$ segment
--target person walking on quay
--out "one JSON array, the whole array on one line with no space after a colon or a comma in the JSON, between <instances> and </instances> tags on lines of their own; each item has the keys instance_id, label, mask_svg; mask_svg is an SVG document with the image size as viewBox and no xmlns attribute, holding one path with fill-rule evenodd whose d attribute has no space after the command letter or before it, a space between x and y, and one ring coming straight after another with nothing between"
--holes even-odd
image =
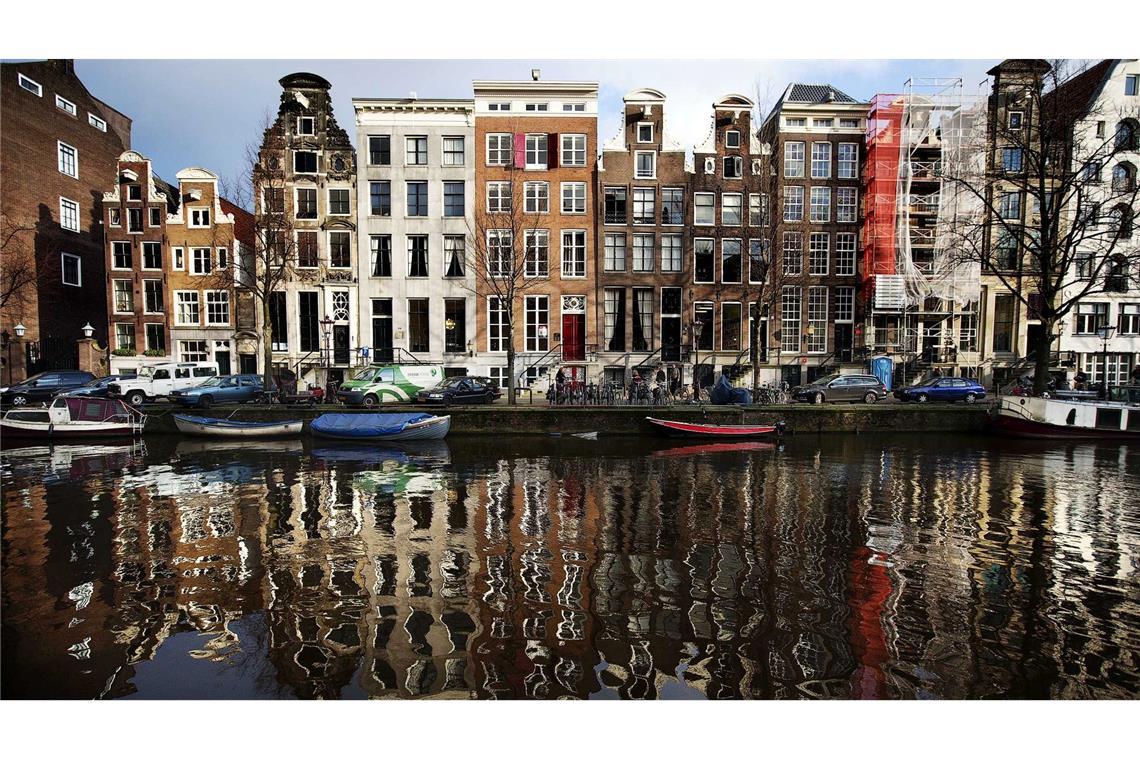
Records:
<instances>
[{"instance_id":1,"label":"person walking on quay","mask_svg":"<svg viewBox=\"0 0 1140 760\"><path fill-rule=\"evenodd\" d=\"M1133 368L1129 376L1130 385L1135 386L1140 386L1140 364L1139 364Z\"/></svg>"}]
</instances>

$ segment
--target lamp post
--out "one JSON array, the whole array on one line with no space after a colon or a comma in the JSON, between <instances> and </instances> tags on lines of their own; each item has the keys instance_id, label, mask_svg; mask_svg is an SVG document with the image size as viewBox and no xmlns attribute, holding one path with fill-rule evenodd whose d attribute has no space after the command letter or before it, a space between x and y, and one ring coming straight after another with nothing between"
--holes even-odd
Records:
<instances>
[{"instance_id":1,"label":"lamp post","mask_svg":"<svg viewBox=\"0 0 1140 760\"><path fill-rule=\"evenodd\" d=\"M1116 328L1112 325L1105 324L1100 326L1096 329L1096 333L1102 342L1103 373L1099 397L1102 399L1108 399L1108 360L1107 343L1114 335Z\"/></svg>"},{"instance_id":2,"label":"lamp post","mask_svg":"<svg viewBox=\"0 0 1140 760\"><path fill-rule=\"evenodd\" d=\"M83 334L85 339L91 339L94 331L94 327L88 321L82 329Z\"/></svg>"},{"instance_id":3,"label":"lamp post","mask_svg":"<svg viewBox=\"0 0 1140 760\"><path fill-rule=\"evenodd\" d=\"M322 328L324 343L324 349L325 367L331 366L331 356L330 335L333 322L327 314L320 322Z\"/></svg>"}]
</instances>

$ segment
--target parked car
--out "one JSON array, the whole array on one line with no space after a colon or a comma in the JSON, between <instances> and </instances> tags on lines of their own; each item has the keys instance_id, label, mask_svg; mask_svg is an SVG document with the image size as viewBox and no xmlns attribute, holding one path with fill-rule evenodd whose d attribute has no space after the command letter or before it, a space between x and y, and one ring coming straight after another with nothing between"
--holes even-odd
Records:
<instances>
[{"instance_id":1,"label":"parked car","mask_svg":"<svg viewBox=\"0 0 1140 760\"><path fill-rule=\"evenodd\" d=\"M218 365L213 362L168 362L140 368L137 376L112 383L108 386L109 396L122 398L133 406L138 406L147 401L172 397L173 391L189 388L200 384L210 378L218 375Z\"/></svg>"},{"instance_id":2,"label":"parked car","mask_svg":"<svg viewBox=\"0 0 1140 760\"><path fill-rule=\"evenodd\" d=\"M69 391L70 395L93 397L107 397L109 394L109 386L114 383L126 380L133 379L134 375L111 375L103 377L97 378L80 387L73 390Z\"/></svg>"},{"instance_id":3,"label":"parked car","mask_svg":"<svg viewBox=\"0 0 1140 760\"><path fill-rule=\"evenodd\" d=\"M497 396L497 387L485 382L483 378L463 376L450 378L435 386L418 392L415 398L416 402L426 404L469 404L492 403Z\"/></svg>"},{"instance_id":4,"label":"parked car","mask_svg":"<svg viewBox=\"0 0 1140 760\"><path fill-rule=\"evenodd\" d=\"M225 376L216 376L195 387L172 391L169 397L174 401L183 405L207 408L215 403L243 403L260 400L264 397L264 387L261 375L229 375Z\"/></svg>"},{"instance_id":5,"label":"parked car","mask_svg":"<svg viewBox=\"0 0 1140 760\"><path fill-rule=\"evenodd\" d=\"M984 387L974 380L969 378L947 377L930 379L918 385L897 389L894 393L895 397L903 401L913 401L921 403L932 402L947 402L964 401L969 404L974 404L977 400L985 398L986 394Z\"/></svg>"},{"instance_id":6,"label":"parked car","mask_svg":"<svg viewBox=\"0 0 1140 760\"><path fill-rule=\"evenodd\" d=\"M886 397L888 393L883 383L874 375L852 374L843 375L835 374L820 378L809 384L792 389L792 398L799 401L805 401L819 404L828 401L840 401L874 403Z\"/></svg>"},{"instance_id":7,"label":"parked car","mask_svg":"<svg viewBox=\"0 0 1140 760\"><path fill-rule=\"evenodd\" d=\"M33 403L45 403L51 400L55 395L78 388L95 379L93 374L85 371L65 370L58 370L39 373L7 388L0 395L0 406L22 406Z\"/></svg>"},{"instance_id":8,"label":"parked car","mask_svg":"<svg viewBox=\"0 0 1140 760\"><path fill-rule=\"evenodd\" d=\"M392 364L388 365L378 365L374 364L359 371L354 377L340 385L336 392L336 398L344 404L359 405L371 408L383 403L412 401L420 391L437 386L443 379L443 368L439 365Z\"/></svg>"}]
</instances>

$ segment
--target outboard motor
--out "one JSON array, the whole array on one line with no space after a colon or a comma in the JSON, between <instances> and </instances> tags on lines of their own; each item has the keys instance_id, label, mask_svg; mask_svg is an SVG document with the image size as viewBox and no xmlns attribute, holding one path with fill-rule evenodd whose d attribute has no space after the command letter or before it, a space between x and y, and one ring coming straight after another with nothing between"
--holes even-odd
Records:
<instances>
[{"instance_id":1,"label":"outboard motor","mask_svg":"<svg viewBox=\"0 0 1140 760\"><path fill-rule=\"evenodd\" d=\"M775 424L776 431L778 436L782 438L785 433L786 429L786 421L780 421Z\"/></svg>"}]
</instances>

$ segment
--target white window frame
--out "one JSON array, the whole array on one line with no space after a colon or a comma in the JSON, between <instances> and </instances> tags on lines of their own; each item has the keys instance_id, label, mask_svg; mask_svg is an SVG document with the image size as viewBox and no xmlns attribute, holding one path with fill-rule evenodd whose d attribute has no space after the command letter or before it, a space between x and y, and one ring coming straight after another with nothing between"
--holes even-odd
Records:
<instances>
[{"instance_id":1,"label":"white window frame","mask_svg":"<svg viewBox=\"0 0 1140 760\"><path fill-rule=\"evenodd\" d=\"M857 234L852 232L841 232L836 234L835 249L835 276L855 276L857 272Z\"/></svg>"},{"instance_id":2,"label":"white window frame","mask_svg":"<svg viewBox=\"0 0 1140 760\"><path fill-rule=\"evenodd\" d=\"M140 244L140 270L145 271L162 271L162 244L158 241L142 241ZM150 267L146 266L146 247L149 245L157 245L159 249L159 267Z\"/></svg>"},{"instance_id":3,"label":"white window frame","mask_svg":"<svg viewBox=\"0 0 1140 760\"><path fill-rule=\"evenodd\" d=\"M171 250L171 263L173 271L185 271L185 249L182 247L173 247Z\"/></svg>"},{"instance_id":4,"label":"white window frame","mask_svg":"<svg viewBox=\"0 0 1140 760\"><path fill-rule=\"evenodd\" d=\"M202 322L202 300L197 290L176 290L172 293L174 308L174 312L175 326L200 326ZM198 317L196 321L184 321L182 318L184 311L182 307L193 305Z\"/></svg>"},{"instance_id":5,"label":"white window frame","mask_svg":"<svg viewBox=\"0 0 1140 760\"><path fill-rule=\"evenodd\" d=\"M828 276L830 269L830 259L831 253L830 234L825 232L810 232L808 238L808 277L823 277ZM816 241L822 241L822 246L817 246ZM817 258L817 254L822 254L822 258ZM821 260L822 266L818 265Z\"/></svg>"},{"instance_id":6,"label":"white window frame","mask_svg":"<svg viewBox=\"0 0 1140 760\"><path fill-rule=\"evenodd\" d=\"M121 228L121 209L117 207L112 207L108 209L108 227Z\"/></svg>"},{"instance_id":7,"label":"white window frame","mask_svg":"<svg viewBox=\"0 0 1140 760\"><path fill-rule=\"evenodd\" d=\"M524 213L549 214L549 182L545 181L528 181L524 183Z\"/></svg>"},{"instance_id":8,"label":"white window frame","mask_svg":"<svg viewBox=\"0 0 1140 760\"><path fill-rule=\"evenodd\" d=\"M587 209L587 182L562 182L560 190L561 206L561 213L564 215L578 215L585 214ZM567 200L570 200L571 206L567 208ZM580 198L577 191L581 189ZM578 206L579 199L581 203L580 209Z\"/></svg>"},{"instance_id":9,"label":"white window frame","mask_svg":"<svg viewBox=\"0 0 1140 760\"><path fill-rule=\"evenodd\" d=\"M545 170L549 168L550 156L549 133L527 133L524 138L524 169L529 170ZM539 162L539 157L545 153L545 160ZM540 143L545 146L540 148ZM534 158L532 162L532 153Z\"/></svg>"},{"instance_id":10,"label":"white window frame","mask_svg":"<svg viewBox=\"0 0 1140 760\"><path fill-rule=\"evenodd\" d=\"M830 179L832 174L832 143L828 141L815 141L811 143L811 156L810 179L814 180L819 179ZM826 153L825 156L817 158L817 148ZM817 172L817 163L826 171Z\"/></svg>"},{"instance_id":11,"label":"white window frame","mask_svg":"<svg viewBox=\"0 0 1140 760\"><path fill-rule=\"evenodd\" d=\"M487 296L487 352L492 353L507 353L509 342L513 337L502 333L510 328L506 320L507 307L503 304L504 299L497 296ZM497 313L503 315L504 319L492 323L492 313ZM497 336L493 336L491 328L494 323L501 333ZM497 302L498 308L492 308Z\"/></svg>"},{"instance_id":12,"label":"white window frame","mask_svg":"<svg viewBox=\"0 0 1140 760\"><path fill-rule=\"evenodd\" d=\"M854 187L838 187L835 191L835 211L837 223L848 224L856 223L858 219L858 188ZM843 203L842 200L849 193L851 200L850 204ZM845 209L849 212L849 216L845 217L844 213Z\"/></svg>"},{"instance_id":13,"label":"white window frame","mask_svg":"<svg viewBox=\"0 0 1140 760\"><path fill-rule=\"evenodd\" d=\"M693 206L693 224L701 226L714 226L716 223L716 194L711 192L697 192L693 194L694 199ZM697 215L699 210L703 208L697 201L702 198L707 198L711 199L711 203L707 208L710 214L707 221L702 221Z\"/></svg>"},{"instance_id":14,"label":"white window frame","mask_svg":"<svg viewBox=\"0 0 1140 760\"><path fill-rule=\"evenodd\" d=\"M634 225L652 225L656 223L657 217L656 188L650 187L633 187L630 197L630 207L631 213L630 217ZM637 211L639 204L643 210L647 204L651 212L648 216L648 221L644 221L645 216L639 216Z\"/></svg>"},{"instance_id":15,"label":"white window frame","mask_svg":"<svg viewBox=\"0 0 1140 760\"><path fill-rule=\"evenodd\" d=\"M641 180L656 179L656 170L657 166L656 157L656 151L634 151L634 178ZM643 156L649 156L651 161L651 174L643 174L639 165L639 159Z\"/></svg>"},{"instance_id":16,"label":"white window frame","mask_svg":"<svg viewBox=\"0 0 1140 760\"><path fill-rule=\"evenodd\" d=\"M638 233L633 235L630 258L632 271L636 273L650 273L655 271L656 245L656 235L651 233ZM644 246L648 240L648 247ZM639 261L639 252L642 254Z\"/></svg>"},{"instance_id":17,"label":"white window frame","mask_svg":"<svg viewBox=\"0 0 1140 760\"><path fill-rule=\"evenodd\" d=\"M651 122L637 122L635 129L636 144L650 144L654 143L655 124ZM641 130L647 127L649 130L649 139L642 139L642 134Z\"/></svg>"},{"instance_id":18,"label":"white window frame","mask_svg":"<svg viewBox=\"0 0 1140 760\"><path fill-rule=\"evenodd\" d=\"M211 227L210 218L211 211L209 207L187 207L187 228L205 229ZM203 224L202 212L206 215Z\"/></svg>"},{"instance_id":19,"label":"white window frame","mask_svg":"<svg viewBox=\"0 0 1140 760\"><path fill-rule=\"evenodd\" d=\"M105 120L88 111L88 121L91 126L103 132L107 132L107 124Z\"/></svg>"},{"instance_id":20,"label":"white window frame","mask_svg":"<svg viewBox=\"0 0 1140 760\"><path fill-rule=\"evenodd\" d=\"M514 263L513 238L512 231L508 229L488 229L486 233L487 245L487 264L489 269L488 276L494 278L501 278L510 276ZM507 252L506 259L502 259L494 253L504 247L504 241ZM504 262L506 265L505 269L498 265ZM491 265L495 265L492 269Z\"/></svg>"},{"instance_id":21,"label":"white window frame","mask_svg":"<svg viewBox=\"0 0 1140 760\"><path fill-rule=\"evenodd\" d=\"M428 136L424 135L406 135L404 139L405 141L405 157L404 166L426 166L430 165L430 148ZM416 151L409 150L413 141L419 141L423 140L424 150L424 160L413 162L408 159L413 152L418 159L418 142Z\"/></svg>"},{"instance_id":22,"label":"white window frame","mask_svg":"<svg viewBox=\"0 0 1140 760\"><path fill-rule=\"evenodd\" d=\"M60 257L61 284L74 287L82 287L82 257L71 253L61 252ZM66 269L65 262L70 259L74 260L76 264L76 273L78 280L77 282L68 282L66 275Z\"/></svg>"},{"instance_id":23,"label":"white window frame","mask_svg":"<svg viewBox=\"0 0 1140 760\"><path fill-rule=\"evenodd\" d=\"M111 266L112 270L123 271L129 271L133 269L133 250L130 241L111 241L111 249L112 255ZM121 267L116 265L116 261L115 250L117 246L126 246L130 258L132 263L130 267Z\"/></svg>"},{"instance_id":24,"label":"white window frame","mask_svg":"<svg viewBox=\"0 0 1140 760\"><path fill-rule=\"evenodd\" d=\"M42 97L43 90L42 85L21 73L18 73L18 84L21 89L37 96L38 97ZM29 84L33 87L28 87Z\"/></svg>"},{"instance_id":25,"label":"white window frame","mask_svg":"<svg viewBox=\"0 0 1140 760\"><path fill-rule=\"evenodd\" d=\"M562 279L585 279L588 274L588 259L587 252L588 242L586 230L582 229L562 229L559 237L560 241L560 270ZM567 235L581 236L582 245L580 253L581 273L567 273L567 263L578 263L576 259L572 260L567 258Z\"/></svg>"},{"instance_id":26,"label":"white window frame","mask_svg":"<svg viewBox=\"0 0 1140 760\"><path fill-rule=\"evenodd\" d=\"M190 248L189 275L197 277L210 275L213 271L214 265L212 248L203 246L195 246ZM198 271L200 259L197 254L201 251L206 251L206 262L210 268L204 271Z\"/></svg>"},{"instance_id":27,"label":"white window frame","mask_svg":"<svg viewBox=\"0 0 1140 760\"><path fill-rule=\"evenodd\" d=\"M684 235L676 233L669 233L661 235L661 256L660 271L665 272L680 273L683 268L683 251ZM667 260L666 250L670 252Z\"/></svg>"},{"instance_id":28,"label":"white window frame","mask_svg":"<svg viewBox=\"0 0 1140 760\"><path fill-rule=\"evenodd\" d=\"M326 198L327 216L336 216L347 217L352 216L351 203L351 192L349 188L328 188ZM332 194L335 192L345 192L348 196L348 210L344 213L333 213Z\"/></svg>"},{"instance_id":29,"label":"white window frame","mask_svg":"<svg viewBox=\"0 0 1140 760\"><path fill-rule=\"evenodd\" d=\"M721 226L742 226L744 217L743 204L743 194L739 193L721 193ZM733 223L726 218L726 210L729 208L728 199L736 199L735 207L737 216L737 220Z\"/></svg>"},{"instance_id":30,"label":"white window frame","mask_svg":"<svg viewBox=\"0 0 1140 760\"><path fill-rule=\"evenodd\" d=\"M831 219L831 209L832 201L831 187L827 186L813 186L810 191L809 200L809 223L830 223ZM821 204L817 204L816 201L817 196L826 198L826 202L825 213L821 213L817 215L817 209L825 207Z\"/></svg>"},{"instance_id":31,"label":"white window frame","mask_svg":"<svg viewBox=\"0 0 1140 760\"><path fill-rule=\"evenodd\" d=\"M512 193L511 182L507 181L488 181L485 189L486 197L486 208L488 213L509 213L513 199ZM498 201L497 205L492 204L493 196ZM504 196L508 206L503 207ZM504 187L506 192L505 197L502 192ZM492 189L499 191L493 195Z\"/></svg>"},{"instance_id":32,"label":"white window frame","mask_svg":"<svg viewBox=\"0 0 1140 760\"><path fill-rule=\"evenodd\" d=\"M162 279L150 278L144 278L142 281L142 313L148 315L164 314L164 303L160 302L160 309L157 311L152 311L148 309L148 300L147 283L158 283L160 287L164 287L165 284Z\"/></svg>"},{"instance_id":33,"label":"white window frame","mask_svg":"<svg viewBox=\"0 0 1140 760\"><path fill-rule=\"evenodd\" d=\"M728 148L739 149L741 146L741 134L739 130L726 130L724 134L725 136L725 147ZM735 135L736 140L734 145L731 141L729 137Z\"/></svg>"},{"instance_id":34,"label":"white window frame","mask_svg":"<svg viewBox=\"0 0 1140 760\"><path fill-rule=\"evenodd\" d=\"M801 179L805 177L806 150L806 143L802 141L788 141L784 143L783 170L783 174L784 178L790 178ZM798 158L788 155L794 152L797 147L799 152ZM797 164L799 169L793 169L790 173L789 166L795 167Z\"/></svg>"},{"instance_id":35,"label":"white window frame","mask_svg":"<svg viewBox=\"0 0 1140 760\"><path fill-rule=\"evenodd\" d=\"M111 282L112 286L111 291L112 313L116 315L128 315L133 314L135 309L134 304L133 279L124 279L112 278ZM129 308L125 309L120 309L118 296L120 284L126 284L125 289L130 298Z\"/></svg>"},{"instance_id":36,"label":"white window frame","mask_svg":"<svg viewBox=\"0 0 1140 760\"><path fill-rule=\"evenodd\" d=\"M782 272L784 276L793 277L803 276L804 245L802 232L796 230L782 232L781 249L781 260ZM795 253L794 257L789 256L788 253Z\"/></svg>"},{"instance_id":37,"label":"white window frame","mask_svg":"<svg viewBox=\"0 0 1140 760\"><path fill-rule=\"evenodd\" d=\"M441 165L448 167L463 167L466 163L466 143L465 136L461 135L445 135L441 137ZM457 163L453 157L450 161L448 156L453 156L457 152L453 150L448 151L448 141L458 141L460 148L458 152L459 159Z\"/></svg>"},{"instance_id":38,"label":"white window frame","mask_svg":"<svg viewBox=\"0 0 1140 760\"><path fill-rule=\"evenodd\" d=\"M828 345L829 290L827 286L813 286L808 286L806 320L808 328L816 328L812 332L807 334L806 353L815 355L820 354L826 354ZM818 297L822 294L822 302Z\"/></svg>"},{"instance_id":39,"label":"white window frame","mask_svg":"<svg viewBox=\"0 0 1140 760\"><path fill-rule=\"evenodd\" d=\"M559 162L562 167L585 167L587 163L587 134L568 133L559 136ZM567 143L568 139L571 144L567 151ZM579 161L577 157L579 153L581 157Z\"/></svg>"},{"instance_id":40,"label":"white window frame","mask_svg":"<svg viewBox=\"0 0 1140 760\"><path fill-rule=\"evenodd\" d=\"M550 260L549 229L530 229L524 231L523 237L524 255L524 279L549 279ZM541 240L542 244L539 250L545 250L544 267L540 270L538 266L540 259L536 257L532 258L531 253L531 246Z\"/></svg>"},{"instance_id":41,"label":"white window frame","mask_svg":"<svg viewBox=\"0 0 1140 760\"><path fill-rule=\"evenodd\" d=\"M77 116L77 108L76 104L56 93L55 100L55 104L57 108L72 116Z\"/></svg>"},{"instance_id":42,"label":"white window frame","mask_svg":"<svg viewBox=\"0 0 1140 760\"><path fill-rule=\"evenodd\" d=\"M60 195L59 204L60 226L65 230L75 232L80 232L80 211L79 204L71 199ZM71 224L66 223L69 215L65 210L70 203L70 216L72 217Z\"/></svg>"},{"instance_id":43,"label":"white window frame","mask_svg":"<svg viewBox=\"0 0 1140 760\"><path fill-rule=\"evenodd\" d=\"M316 134L316 116L306 116L302 115L297 117L296 126L296 135L311 136ZM310 121L312 126L311 131L304 131L302 127L306 120Z\"/></svg>"},{"instance_id":44,"label":"white window frame","mask_svg":"<svg viewBox=\"0 0 1140 760\"><path fill-rule=\"evenodd\" d=\"M509 166L513 165L514 157L513 133L487 133L485 140L486 147L485 162L486 166ZM506 153L506 160L492 160L492 154L497 158L501 158L504 149ZM492 149L492 139L497 144ZM506 142L506 148L503 147L503 142Z\"/></svg>"},{"instance_id":45,"label":"white window frame","mask_svg":"<svg viewBox=\"0 0 1140 760\"><path fill-rule=\"evenodd\" d=\"M715 283L716 266L716 258L715 239L710 237L696 237L693 241L693 282L696 284L711 284ZM697 265L698 246L707 244L709 252L712 258L712 279L706 280L696 280L699 269Z\"/></svg>"},{"instance_id":46,"label":"white window frame","mask_svg":"<svg viewBox=\"0 0 1140 760\"><path fill-rule=\"evenodd\" d=\"M69 177L78 179L79 175L79 152L77 148L69 144L62 141L57 141L57 164L59 173ZM65 168L65 148L72 151L73 168L74 173L68 172Z\"/></svg>"},{"instance_id":47,"label":"white window frame","mask_svg":"<svg viewBox=\"0 0 1140 760\"><path fill-rule=\"evenodd\" d=\"M855 302L855 286L838 286L834 288L833 322L849 324L854 322Z\"/></svg>"},{"instance_id":48,"label":"white window frame","mask_svg":"<svg viewBox=\"0 0 1140 760\"><path fill-rule=\"evenodd\" d=\"M603 240L603 269L607 272L622 272L626 271L627 249L627 237L625 232L620 233L605 233Z\"/></svg>"},{"instance_id":49,"label":"white window frame","mask_svg":"<svg viewBox=\"0 0 1140 760\"><path fill-rule=\"evenodd\" d=\"M836 175L838 179L858 179L859 152L859 143L844 142L839 144L836 150ZM844 159L843 155L845 148L851 148L854 152L853 158ZM850 173L845 173L844 168L845 165L849 165Z\"/></svg>"},{"instance_id":50,"label":"white window frame","mask_svg":"<svg viewBox=\"0 0 1140 760\"><path fill-rule=\"evenodd\" d=\"M205 307L205 326L228 326L232 321L232 305L230 299L228 290L206 290L202 292L203 294L202 302ZM224 296L214 304L224 304L226 312L226 321L216 321L211 318L210 314L211 296Z\"/></svg>"},{"instance_id":51,"label":"white window frame","mask_svg":"<svg viewBox=\"0 0 1140 760\"><path fill-rule=\"evenodd\" d=\"M739 238L725 238L721 240L721 282L727 284L741 284L745 276L745 250L743 244L743 240ZM735 244L737 248L737 253L739 261L739 277L734 280L727 280L724 275L725 265L725 244Z\"/></svg>"},{"instance_id":52,"label":"white window frame","mask_svg":"<svg viewBox=\"0 0 1140 760\"><path fill-rule=\"evenodd\" d=\"M804 190L804 186L800 185L784 186L784 192L782 214L782 218L784 222L802 222L804 218L805 205ZM789 200L798 194L798 204L793 203L793 208L798 205L799 213L794 216L789 216Z\"/></svg>"}]
</instances>

